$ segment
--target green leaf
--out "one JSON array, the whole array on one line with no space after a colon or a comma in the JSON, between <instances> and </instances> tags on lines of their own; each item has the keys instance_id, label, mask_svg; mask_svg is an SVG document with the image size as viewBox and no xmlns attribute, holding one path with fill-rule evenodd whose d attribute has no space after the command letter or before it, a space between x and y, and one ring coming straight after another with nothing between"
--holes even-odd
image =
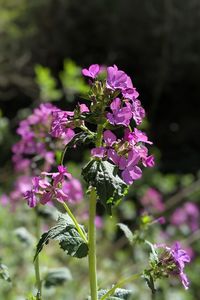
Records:
<instances>
[{"instance_id":1,"label":"green leaf","mask_svg":"<svg viewBox=\"0 0 200 300\"><path fill-rule=\"evenodd\" d=\"M11 282L11 281L8 270L7 266L1 263L0 264L0 278L6 281Z\"/></svg>"},{"instance_id":2,"label":"green leaf","mask_svg":"<svg viewBox=\"0 0 200 300\"><path fill-rule=\"evenodd\" d=\"M62 214L59 217L57 225L53 227L47 232L42 235L37 245L36 251L34 259L35 260L38 255L42 250L44 245L48 244L50 240L58 240L61 248L69 255L73 257L81 258L87 256L88 252L88 246L80 235L75 226L73 222L69 216ZM79 226L84 230L83 226Z\"/></svg>"},{"instance_id":3,"label":"green leaf","mask_svg":"<svg viewBox=\"0 0 200 300\"><path fill-rule=\"evenodd\" d=\"M82 131L82 132L77 133L70 141L67 145L67 148L70 148L76 146L74 145L78 146L82 144L90 143L91 141L94 137L92 134L85 132Z\"/></svg>"},{"instance_id":4,"label":"green leaf","mask_svg":"<svg viewBox=\"0 0 200 300\"><path fill-rule=\"evenodd\" d=\"M70 270L67 268L59 268L57 269L53 269L48 272L44 279L44 284L46 288L52 287L53 286L57 286L61 285L65 282L72 279L72 276Z\"/></svg>"},{"instance_id":5,"label":"green leaf","mask_svg":"<svg viewBox=\"0 0 200 300\"><path fill-rule=\"evenodd\" d=\"M45 102L48 101L55 101L59 100L62 96L62 94L61 90L57 89L57 83L55 78L53 77L51 72L49 68L44 67L40 65L36 65L35 68L36 79L35 79L37 84L38 84L40 91L40 99Z\"/></svg>"},{"instance_id":6,"label":"green leaf","mask_svg":"<svg viewBox=\"0 0 200 300\"><path fill-rule=\"evenodd\" d=\"M132 244L134 240L134 236L132 232L131 231L128 226L122 223L119 223L117 224L119 227L124 233L127 239L129 240L130 244Z\"/></svg>"},{"instance_id":7,"label":"green leaf","mask_svg":"<svg viewBox=\"0 0 200 300\"><path fill-rule=\"evenodd\" d=\"M84 178L88 185L96 188L97 195L99 200L106 208L109 213L111 213L111 209L113 205L118 204L119 202L124 196L127 192L128 187L124 181L119 177L118 172L118 168L112 164L107 161L97 160L92 160L82 169L82 174Z\"/></svg>"},{"instance_id":8,"label":"green leaf","mask_svg":"<svg viewBox=\"0 0 200 300\"><path fill-rule=\"evenodd\" d=\"M113 295L106 299L107 300L127 300L129 299L132 292L129 290L123 289L117 288L119 289L116 289ZM109 291L107 290L100 290L98 293L98 299L100 299Z\"/></svg>"}]
</instances>

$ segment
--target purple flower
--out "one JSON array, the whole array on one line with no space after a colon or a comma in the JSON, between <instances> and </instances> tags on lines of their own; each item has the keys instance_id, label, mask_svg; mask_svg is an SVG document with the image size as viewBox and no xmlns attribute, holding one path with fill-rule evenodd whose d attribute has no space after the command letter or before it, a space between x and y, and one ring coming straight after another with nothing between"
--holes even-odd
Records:
<instances>
[{"instance_id":1,"label":"purple flower","mask_svg":"<svg viewBox=\"0 0 200 300\"><path fill-rule=\"evenodd\" d=\"M128 153L128 158L126 159L125 157L121 157L119 161L119 169L122 170L122 177L125 183L126 183L129 185L133 183L133 181L138 179L141 178L142 174L142 172L140 168L137 165L140 159L140 157L136 151L133 150Z\"/></svg>"},{"instance_id":2,"label":"purple flower","mask_svg":"<svg viewBox=\"0 0 200 300\"><path fill-rule=\"evenodd\" d=\"M148 138L146 134L140 130L139 130L136 128L135 127L133 132L129 132L128 137L127 135L127 140L134 145L139 142L148 143L148 144L152 144L152 142L148 140Z\"/></svg>"},{"instance_id":3,"label":"purple flower","mask_svg":"<svg viewBox=\"0 0 200 300\"><path fill-rule=\"evenodd\" d=\"M185 289L188 289L189 285L189 282L187 277L184 271L185 264L190 262L191 258L185 250L181 249L180 243L176 242L171 248L164 245L156 245L157 248L160 248L164 250L164 251L161 255L159 260L159 264L160 262L164 268L165 272L169 275L179 276L180 279Z\"/></svg>"},{"instance_id":4,"label":"purple flower","mask_svg":"<svg viewBox=\"0 0 200 300\"><path fill-rule=\"evenodd\" d=\"M30 207L35 207L39 201L43 205L50 202L54 199L61 202L65 201L69 201L76 202L80 201L83 195L82 190L81 184L77 179L73 178L71 174L67 172L67 170L64 166L60 165L58 168L58 172L52 173L42 172L42 177L37 177L33 178L32 185L32 189L24 193L24 196L28 203Z\"/></svg>"},{"instance_id":5,"label":"purple flower","mask_svg":"<svg viewBox=\"0 0 200 300\"><path fill-rule=\"evenodd\" d=\"M3 205L1 206L6 206L9 202L9 198L6 194L2 194L0 197L0 203Z\"/></svg>"},{"instance_id":6,"label":"purple flower","mask_svg":"<svg viewBox=\"0 0 200 300\"><path fill-rule=\"evenodd\" d=\"M118 69L116 65L112 66L114 67L108 67L107 70L107 76L106 87L109 89L113 90L117 89L124 90L127 88L127 76L124 71L118 70Z\"/></svg>"},{"instance_id":7,"label":"purple flower","mask_svg":"<svg viewBox=\"0 0 200 300\"><path fill-rule=\"evenodd\" d=\"M97 148L93 148L91 151L91 155L95 157L102 158L106 155L107 152L105 147L95 147Z\"/></svg>"},{"instance_id":8,"label":"purple flower","mask_svg":"<svg viewBox=\"0 0 200 300\"><path fill-rule=\"evenodd\" d=\"M74 130L71 127L70 129L71 125L73 127L70 122L70 117L73 117L74 113L70 111L64 111L59 110L52 112L53 118L51 126L51 134L53 137L65 139L65 140L67 143L72 139L75 134ZM69 123L69 128L68 126Z\"/></svg>"},{"instance_id":9,"label":"purple flower","mask_svg":"<svg viewBox=\"0 0 200 300\"><path fill-rule=\"evenodd\" d=\"M141 199L141 202L144 207L153 211L154 212L160 212L164 211L165 207L163 201L162 195L156 190L153 188L148 188L145 193Z\"/></svg>"},{"instance_id":10,"label":"purple flower","mask_svg":"<svg viewBox=\"0 0 200 300\"><path fill-rule=\"evenodd\" d=\"M95 224L97 229L99 229L103 227L103 222L102 217L101 217L97 215L96 214L95 220Z\"/></svg>"},{"instance_id":11,"label":"purple flower","mask_svg":"<svg viewBox=\"0 0 200 300\"><path fill-rule=\"evenodd\" d=\"M127 75L126 85L126 89L123 91L122 92L124 98L134 100L139 96L139 94L133 86L131 78L128 76Z\"/></svg>"},{"instance_id":12,"label":"purple flower","mask_svg":"<svg viewBox=\"0 0 200 300\"><path fill-rule=\"evenodd\" d=\"M118 165L119 161L119 157L117 153L112 147L115 143L117 139L115 135L109 130L106 130L103 135L105 144L105 147L97 147L92 149L91 152L92 156L100 158L102 158L106 156L115 164Z\"/></svg>"},{"instance_id":13,"label":"purple flower","mask_svg":"<svg viewBox=\"0 0 200 300\"><path fill-rule=\"evenodd\" d=\"M41 167L41 160L44 160L43 170L48 170L55 161L54 154L51 150L52 145L51 141L51 137L49 133L52 120L52 112L58 110L56 107L49 103L44 103L46 104L41 104L38 108L34 109L33 113L26 119L20 122L17 132L22 138L12 147L13 155L12 160L14 164L16 171L30 171L30 167L31 168L37 169L37 163L38 161Z\"/></svg>"},{"instance_id":14,"label":"purple flower","mask_svg":"<svg viewBox=\"0 0 200 300\"><path fill-rule=\"evenodd\" d=\"M132 101L132 103L129 103L128 101L127 106L131 110L133 117L134 121L135 119L136 125L140 125L145 116L145 111L141 105L141 102L140 101L136 99L137 100Z\"/></svg>"},{"instance_id":15,"label":"purple flower","mask_svg":"<svg viewBox=\"0 0 200 300\"><path fill-rule=\"evenodd\" d=\"M32 208L36 206L37 204L37 198L34 191L30 190L32 191L27 191L24 193L24 197L27 201L27 204L30 205L28 206Z\"/></svg>"},{"instance_id":16,"label":"purple flower","mask_svg":"<svg viewBox=\"0 0 200 300\"><path fill-rule=\"evenodd\" d=\"M199 228L200 214L199 209L197 205L191 202L187 202L182 206L184 207L177 208L172 215L170 219L171 223L176 226L178 225L182 225L184 224L188 226L188 227L192 232L198 229Z\"/></svg>"},{"instance_id":17,"label":"purple flower","mask_svg":"<svg viewBox=\"0 0 200 300\"><path fill-rule=\"evenodd\" d=\"M67 181L64 182L62 188L65 194L69 196L68 197L69 202L75 203L79 203L83 198L83 191L82 186L79 180L72 178L71 180Z\"/></svg>"},{"instance_id":18,"label":"purple flower","mask_svg":"<svg viewBox=\"0 0 200 300\"><path fill-rule=\"evenodd\" d=\"M129 107L121 107L121 101L119 98L115 98L117 99L114 99L110 106L112 113L107 113L107 118L111 124L116 125L121 125L128 126L132 117L132 113Z\"/></svg>"},{"instance_id":19,"label":"purple flower","mask_svg":"<svg viewBox=\"0 0 200 300\"><path fill-rule=\"evenodd\" d=\"M81 114L82 113L89 112L89 107L88 109L87 105L83 104L79 104L79 109Z\"/></svg>"},{"instance_id":20,"label":"purple flower","mask_svg":"<svg viewBox=\"0 0 200 300\"><path fill-rule=\"evenodd\" d=\"M96 78L96 77L98 74L100 70L100 66L97 64L93 64L88 68L90 69L84 69L82 70L82 74L87 77L89 77L93 79Z\"/></svg>"}]
</instances>

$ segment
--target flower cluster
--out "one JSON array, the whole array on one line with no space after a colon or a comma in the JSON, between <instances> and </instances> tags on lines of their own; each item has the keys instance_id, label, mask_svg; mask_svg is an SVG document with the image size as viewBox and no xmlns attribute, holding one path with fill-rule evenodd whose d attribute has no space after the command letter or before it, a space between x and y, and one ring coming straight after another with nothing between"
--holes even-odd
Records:
<instances>
[{"instance_id":1,"label":"flower cluster","mask_svg":"<svg viewBox=\"0 0 200 300\"><path fill-rule=\"evenodd\" d=\"M181 207L176 209L172 215L170 219L171 223L172 224L176 226L178 225L187 224L188 227L192 232L198 229L199 227L200 218L200 214L199 209L197 205L191 202L187 202Z\"/></svg>"},{"instance_id":2,"label":"flower cluster","mask_svg":"<svg viewBox=\"0 0 200 300\"><path fill-rule=\"evenodd\" d=\"M60 202L74 202L76 203L82 200L83 195L81 183L77 179L73 178L71 174L67 172L67 169L63 166L59 165L58 168L58 172L52 173L42 172L40 177L34 177L32 181L32 189L25 192L24 196L28 203L29 207L35 207L39 202L44 205L47 203L52 203L53 200L56 200Z\"/></svg>"},{"instance_id":3,"label":"flower cluster","mask_svg":"<svg viewBox=\"0 0 200 300\"><path fill-rule=\"evenodd\" d=\"M51 135L49 133L52 120L52 114L57 108L50 103L41 104L38 108L37 107L34 111L28 118L20 122L19 127L17 131L21 138L12 148L13 154L13 158L12 158L16 171L20 171L24 172L30 168L36 168L37 164L42 160L44 163L44 169L48 171L55 160L52 141Z\"/></svg>"},{"instance_id":4,"label":"flower cluster","mask_svg":"<svg viewBox=\"0 0 200 300\"><path fill-rule=\"evenodd\" d=\"M31 188L32 184L32 177L27 175L19 175L21 176L17 177L14 183L13 189L12 190L8 195L4 194L0 196L0 203L4 206L8 206L6 205L10 204L11 210L14 211L17 205L22 198L23 200L23 196L24 192L25 192Z\"/></svg>"},{"instance_id":5,"label":"flower cluster","mask_svg":"<svg viewBox=\"0 0 200 300\"><path fill-rule=\"evenodd\" d=\"M81 114L85 113L89 111L88 107L84 104L78 104L74 111L63 111L59 109L55 110L52 114L51 133L52 136L57 138L61 138L65 141L66 145L74 136L76 132L74 131L76 127L80 127L80 128L84 125L84 121L80 119Z\"/></svg>"},{"instance_id":6,"label":"flower cluster","mask_svg":"<svg viewBox=\"0 0 200 300\"><path fill-rule=\"evenodd\" d=\"M163 200L163 198L160 192L159 193L156 189L152 188L149 187L145 192L141 199L140 198L141 203L145 208L146 209L153 213L163 212L165 210L165 206Z\"/></svg>"},{"instance_id":7,"label":"flower cluster","mask_svg":"<svg viewBox=\"0 0 200 300\"><path fill-rule=\"evenodd\" d=\"M107 78L103 81L99 81L97 77L101 69L100 69L99 65L95 64L82 71L83 74L93 80L92 84L93 98L92 109L95 113L95 107L102 112L107 124L111 124L113 126L113 130L118 128L120 126L124 128L124 136L120 139L110 130L105 130L103 134L103 146L93 148L91 152L91 156L109 160L117 166L121 172L122 179L129 185L142 176L142 171L139 165L141 164L146 167L150 167L154 166L154 159L152 155L148 155L148 150L145 144L153 144L148 139L145 133L135 127L133 131L131 127L132 119L136 125L140 125L145 116L145 112L138 98L139 94L133 86L131 79L125 72L118 70L117 66L109 67L107 69Z\"/></svg>"},{"instance_id":8,"label":"flower cluster","mask_svg":"<svg viewBox=\"0 0 200 300\"><path fill-rule=\"evenodd\" d=\"M83 75L90 78L90 86L91 84L90 96L91 104L89 109L85 104L79 104L77 108L73 111L67 111L57 110L53 112L53 120L51 128L51 135L54 137L64 138L66 142L70 141L75 134L75 129L78 128L82 130L89 130L86 126L86 122L98 124L103 123L104 132L103 133L103 144L97 147L93 148L91 152L92 156L103 159L107 159L117 166L121 173L122 178L126 184L130 185L135 180L139 179L142 175L141 164L145 167L154 167L154 157L148 154L147 144L153 144L148 139L145 133L135 127L140 124L145 116L145 112L138 98L139 94L133 86L131 79L126 73L118 69L116 65L107 68L107 75L105 79L98 78L99 74L103 72L98 64L94 64L87 69L82 70ZM118 139L117 135L106 127L112 126L112 131L120 127L124 128L124 136ZM134 129L131 128L133 123ZM87 117L83 118L84 114Z\"/></svg>"},{"instance_id":9,"label":"flower cluster","mask_svg":"<svg viewBox=\"0 0 200 300\"><path fill-rule=\"evenodd\" d=\"M178 276L180 279L185 289L188 289L189 285L189 282L187 277L184 271L185 264L190 262L190 257L186 251L181 248L180 244L177 242L171 247L169 247L165 245L157 245L156 248L158 248L161 252L158 263L159 265L159 272L160 272L164 273L160 275L164 275L162 276L171 275Z\"/></svg>"}]
</instances>

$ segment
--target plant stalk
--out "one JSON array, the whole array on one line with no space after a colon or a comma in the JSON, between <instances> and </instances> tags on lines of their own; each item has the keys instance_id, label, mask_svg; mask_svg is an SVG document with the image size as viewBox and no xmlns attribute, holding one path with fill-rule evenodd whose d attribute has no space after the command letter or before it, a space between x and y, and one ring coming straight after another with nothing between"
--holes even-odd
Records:
<instances>
[{"instance_id":1,"label":"plant stalk","mask_svg":"<svg viewBox=\"0 0 200 300\"><path fill-rule=\"evenodd\" d=\"M75 226L80 235L83 239L86 242L84 243L88 243L87 237L85 235L83 231L79 225L75 217L65 202L62 203L66 211L74 223Z\"/></svg>"},{"instance_id":2,"label":"plant stalk","mask_svg":"<svg viewBox=\"0 0 200 300\"><path fill-rule=\"evenodd\" d=\"M96 300L98 299L97 292L97 282L96 263L96 230L95 226L96 206L96 192L94 188L92 186L91 190L89 202L89 233L88 231L89 237L89 254L88 258L89 264L89 274L90 284L91 296L91 300Z\"/></svg>"},{"instance_id":3,"label":"plant stalk","mask_svg":"<svg viewBox=\"0 0 200 300\"><path fill-rule=\"evenodd\" d=\"M42 300L42 282L40 276L40 270L39 255L38 255L34 262L35 274L36 283L37 291L36 299L38 300ZM40 221L39 217L37 213L37 209L35 209L36 223L35 222L36 230L36 237L38 241L40 238Z\"/></svg>"}]
</instances>

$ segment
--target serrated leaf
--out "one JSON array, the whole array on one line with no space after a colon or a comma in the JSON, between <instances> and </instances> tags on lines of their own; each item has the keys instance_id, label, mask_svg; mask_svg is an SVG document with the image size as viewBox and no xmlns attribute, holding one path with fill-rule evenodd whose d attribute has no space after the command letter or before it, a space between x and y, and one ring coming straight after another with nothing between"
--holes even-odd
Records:
<instances>
[{"instance_id":1,"label":"serrated leaf","mask_svg":"<svg viewBox=\"0 0 200 300\"><path fill-rule=\"evenodd\" d=\"M117 204L123 198L127 191L128 187L124 181L119 177L117 167L107 161L97 160L92 160L82 169L82 174L86 182L90 185L96 188L97 195L99 200L106 208L109 213L111 213L111 209L113 205Z\"/></svg>"},{"instance_id":2,"label":"serrated leaf","mask_svg":"<svg viewBox=\"0 0 200 300\"><path fill-rule=\"evenodd\" d=\"M57 286L61 285L65 282L72 279L72 276L70 270L67 268L59 268L57 269L53 269L48 272L44 279L44 284L46 288L52 287L53 286Z\"/></svg>"},{"instance_id":3,"label":"serrated leaf","mask_svg":"<svg viewBox=\"0 0 200 300\"><path fill-rule=\"evenodd\" d=\"M113 295L112 295L105 299L107 300L128 300L132 292L129 290L123 289L117 288L119 289L116 289ZM108 291L109 290L102 290L98 291L98 299L100 300Z\"/></svg>"},{"instance_id":4,"label":"serrated leaf","mask_svg":"<svg viewBox=\"0 0 200 300\"><path fill-rule=\"evenodd\" d=\"M122 223L119 223L117 224L119 227L124 233L127 239L129 240L130 244L132 244L134 240L134 236L132 232L131 231L128 226Z\"/></svg>"},{"instance_id":5,"label":"serrated leaf","mask_svg":"<svg viewBox=\"0 0 200 300\"><path fill-rule=\"evenodd\" d=\"M70 141L67 145L68 148L74 147L75 145L79 146L77 145L85 144L91 142L91 140L95 137L91 134L83 131L81 132L80 132L76 134L75 135Z\"/></svg>"},{"instance_id":6,"label":"serrated leaf","mask_svg":"<svg viewBox=\"0 0 200 300\"><path fill-rule=\"evenodd\" d=\"M8 270L7 266L1 263L0 264L0 278L6 281L11 282L11 281Z\"/></svg>"},{"instance_id":7,"label":"serrated leaf","mask_svg":"<svg viewBox=\"0 0 200 300\"><path fill-rule=\"evenodd\" d=\"M59 243L62 249L69 255L74 257L81 258L87 256L88 252L88 246L80 235L75 226L73 222L69 216L61 214L58 220L57 225L53 227L47 232L42 235L37 245L36 251L34 259L35 260L38 255L42 250L44 245L49 243L50 240L55 240L59 241ZM79 226L84 230L83 226Z\"/></svg>"}]
</instances>

